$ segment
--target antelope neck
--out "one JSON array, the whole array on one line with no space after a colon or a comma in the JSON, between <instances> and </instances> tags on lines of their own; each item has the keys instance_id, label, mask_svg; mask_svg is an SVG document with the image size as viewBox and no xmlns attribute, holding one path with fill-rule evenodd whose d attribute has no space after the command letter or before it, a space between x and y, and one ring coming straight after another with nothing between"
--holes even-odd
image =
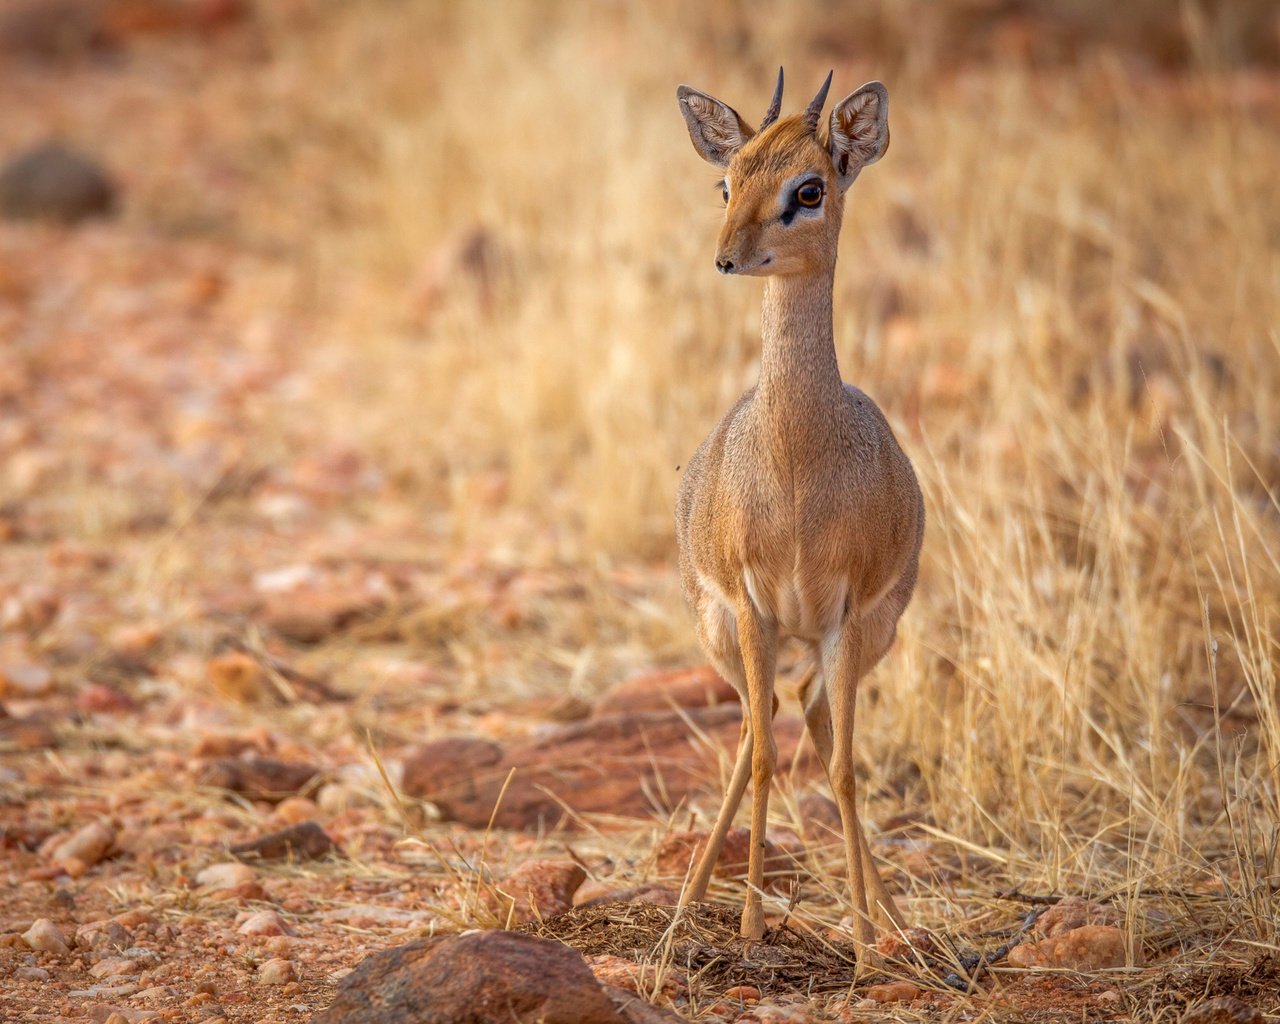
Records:
<instances>
[{"instance_id":1,"label":"antelope neck","mask_svg":"<svg viewBox=\"0 0 1280 1024\"><path fill-rule=\"evenodd\" d=\"M843 387L834 347L832 314L834 267L816 273L768 277L765 284L762 312L762 349L760 378L757 394L769 408L783 407L788 420L803 419L807 413L819 413L832 400L843 400Z\"/></svg>"}]
</instances>

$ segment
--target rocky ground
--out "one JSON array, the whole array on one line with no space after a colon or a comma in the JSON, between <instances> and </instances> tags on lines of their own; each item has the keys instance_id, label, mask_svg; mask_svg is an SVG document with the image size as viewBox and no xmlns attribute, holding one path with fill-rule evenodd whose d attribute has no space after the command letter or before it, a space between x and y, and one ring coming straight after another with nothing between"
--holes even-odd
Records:
<instances>
[{"instance_id":1,"label":"rocky ground","mask_svg":"<svg viewBox=\"0 0 1280 1024\"><path fill-rule=\"evenodd\" d=\"M735 937L747 837L732 834L709 903L677 916L672 905L714 805L741 719L733 692L712 673L637 633L649 596L672 588L671 566L644 562L585 564L558 523L536 521L505 501L510 481L498 470L439 484L466 489L467 523L349 443L316 407L323 368L300 357L319 328L298 263L274 246L138 209L114 219L104 188L164 195L170 173L200 182L215 209L237 177L201 140L226 128L213 112L179 105L172 117L154 117L138 150L189 154L181 173L139 160L110 186L95 178L66 219L10 202L0 249L0 1021L261 1022L478 1019L641 1021L786 1022L918 1019L1257 1021L1280 1014L1280 964L1275 945L1236 936L1241 901L1221 877L1155 891L1023 892L1017 861L946 835L906 788L870 794L876 853L919 929L880 940L881 963L855 973L849 946L837 818L793 712L778 719L782 781L770 838L769 936L755 945ZM20 100L0 123L5 154L37 142L43 123L77 126L162 108L161 95L214 59L244 69L262 58L239 4L119 4L79 34L46 37L37 18L4 22L6 96ZM111 71L121 44L148 46L163 36L160 83ZM396 1001L437 1006L436 1016L409 1017Z\"/></svg>"}]
</instances>

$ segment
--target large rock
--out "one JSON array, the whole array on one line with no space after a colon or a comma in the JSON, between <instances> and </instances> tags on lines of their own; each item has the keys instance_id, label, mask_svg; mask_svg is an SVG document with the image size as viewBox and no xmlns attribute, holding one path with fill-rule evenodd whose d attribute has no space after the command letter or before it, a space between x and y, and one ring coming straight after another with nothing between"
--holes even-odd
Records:
<instances>
[{"instance_id":1,"label":"large rock","mask_svg":"<svg viewBox=\"0 0 1280 1024\"><path fill-rule=\"evenodd\" d=\"M1107 925L1086 925L1036 943L1021 943L1008 952L1008 961L1012 966L1024 968L1064 968L1083 972L1125 966L1127 961L1125 933L1118 928ZM1142 953L1140 947L1134 947L1135 966L1142 966Z\"/></svg>"},{"instance_id":2,"label":"large rock","mask_svg":"<svg viewBox=\"0 0 1280 1024\"><path fill-rule=\"evenodd\" d=\"M620 995L617 1005L609 992L597 982L580 954L562 943L513 932L488 931L419 940L371 956L343 981L331 1006L311 1018L312 1024L511 1024L517 1022L548 1024L623 1024L663 1018L647 1014L648 1004L626 1007L633 997Z\"/></svg>"},{"instance_id":3,"label":"large rock","mask_svg":"<svg viewBox=\"0 0 1280 1024\"><path fill-rule=\"evenodd\" d=\"M656 868L659 875L666 879L682 880L700 858L710 836L709 829L668 834L659 845L656 857ZM750 831L743 827L733 827L728 832L713 870L715 877L727 879L743 879L747 877L750 853ZM764 861L765 887L771 890L785 890L796 876L796 858L775 843L765 838Z\"/></svg>"},{"instance_id":4,"label":"large rock","mask_svg":"<svg viewBox=\"0 0 1280 1024\"><path fill-rule=\"evenodd\" d=\"M58 143L48 143L21 154L0 170L0 215L8 219L44 219L70 224L92 217L109 215L116 206L116 187L98 164L89 158Z\"/></svg>"},{"instance_id":5,"label":"large rock","mask_svg":"<svg viewBox=\"0 0 1280 1024\"><path fill-rule=\"evenodd\" d=\"M741 712L736 704L676 711L610 715L552 728L506 747L481 738L455 737L422 746L405 761L403 787L407 794L433 802L446 817L482 829L493 819L498 827L527 830L573 823L573 812L616 815L649 819L666 816L695 791L718 792L720 785L719 758L732 756L740 731ZM778 773L789 771L804 726L798 718L777 718L774 725L779 751ZM806 755L799 767L802 775L821 771L814 757Z\"/></svg>"},{"instance_id":6,"label":"large rock","mask_svg":"<svg viewBox=\"0 0 1280 1024\"><path fill-rule=\"evenodd\" d=\"M633 714L638 712L667 711L677 708L694 708L739 703L739 695L710 665L676 670L649 673L629 679L613 687L600 698L593 710L593 717L615 714Z\"/></svg>"}]
</instances>

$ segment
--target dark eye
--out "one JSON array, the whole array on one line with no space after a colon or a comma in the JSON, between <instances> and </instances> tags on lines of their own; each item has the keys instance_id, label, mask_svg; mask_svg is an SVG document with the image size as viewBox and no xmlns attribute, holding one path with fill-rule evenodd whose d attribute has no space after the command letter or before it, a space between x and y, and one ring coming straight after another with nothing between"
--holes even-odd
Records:
<instances>
[{"instance_id":1,"label":"dark eye","mask_svg":"<svg viewBox=\"0 0 1280 1024\"><path fill-rule=\"evenodd\" d=\"M727 205L729 198L729 190L726 184L725 186L722 186L722 197L725 204Z\"/></svg>"},{"instance_id":2,"label":"dark eye","mask_svg":"<svg viewBox=\"0 0 1280 1024\"><path fill-rule=\"evenodd\" d=\"M821 184L812 181L805 183L798 188L795 194L795 199L799 205L810 208L816 207L821 203L823 196L823 188Z\"/></svg>"}]
</instances>

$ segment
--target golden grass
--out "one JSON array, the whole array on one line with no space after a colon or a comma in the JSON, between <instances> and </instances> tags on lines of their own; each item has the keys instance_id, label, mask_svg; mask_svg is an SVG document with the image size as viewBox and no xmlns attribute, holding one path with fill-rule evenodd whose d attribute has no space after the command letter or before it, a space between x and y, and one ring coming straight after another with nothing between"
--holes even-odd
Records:
<instances>
[{"instance_id":1,"label":"golden grass","mask_svg":"<svg viewBox=\"0 0 1280 1024\"><path fill-rule=\"evenodd\" d=\"M1106 54L1038 71L1014 60L936 69L897 56L889 68L855 41L837 57L837 92L879 75L890 85L894 147L855 187L838 275L837 338L844 373L882 403L926 486L929 517L922 581L896 649L869 685L859 729L872 792L891 789L929 807L939 828L1024 863L1029 885L1158 887L1170 879L1222 873L1253 900L1268 871L1280 803L1276 665L1280 572L1280 312L1275 81L1220 67L1210 53L1181 75L1143 73ZM477 512L468 482L495 468L510 473L514 498L540 521L565 523L567 560L670 558L675 469L755 372L758 286L710 273L718 203L675 115L673 86L683 79L728 98L752 118L768 96L770 65L785 61L794 107L825 71L816 7L774 19L744 14L742 52L731 52L723 19L743 13L727 3L694 14L674 6L466 9L414 3L390 19L351 14L283 46L319 83L314 103L351 146L335 149L330 179L355 216L308 237L321 279L359 283L330 307L333 329L306 356L329 369L331 419L463 530ZM670 592L658 596L675 651L697 656Z\"/></svg>"},{"instance_id":2,"label":"golden grass","mask_svg":"<svg viewBox=\"0 0 1280 1024\"><path fill-rule=\"evenodd\" d=\"M716 277L710 263L719 214L712 174L691 151L674 103L675 84L688 80L758 117L782 61L794 109L836 64L835 96L877 76L890 88L893 149L855 185L837 275L837 339L843 373L882 404L926 488L928 523L921 583L895 648L863 693L858 750L875 800L927 809L938 833L989 854L1028 889L1128 893L1222 880L1243 933L1275 945L1280 746L1280 205L1275 202L1280 84L1232 64L1245 33L1184 7L1191 58L1178 73L1148 71L1100 49L1075 62L1035 68L1009 52L948 61L948 18L882 4L827 24L828 8L815 2L764 10L742 3L452 5L417 1L334 6L312 23L263 16L275 62L253 87L220 85L247 120L225 130L246 183L234 232L241 242L290 254L304 282L292 300L318 324L295 358L318 383L307 407L269 410L263 436L293 451L333 440L365 450L425 515L445 515L457 539L489 537L489 507L477 497L494 475L509 477L513 505L558 534L547 561L593 572L670 563L676 469L755 373L759 284ZM591 643L640 643L658 659L699 658L673 586L576 618L553 673L560 684Z\"/></svg>"}]
</instances>

